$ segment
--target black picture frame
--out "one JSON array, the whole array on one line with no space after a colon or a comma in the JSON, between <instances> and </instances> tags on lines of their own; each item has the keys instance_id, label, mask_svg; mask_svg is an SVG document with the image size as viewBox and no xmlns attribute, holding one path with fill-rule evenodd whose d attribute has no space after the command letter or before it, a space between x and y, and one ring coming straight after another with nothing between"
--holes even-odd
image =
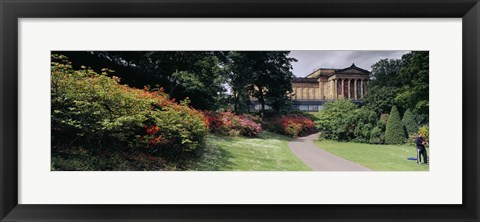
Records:
<instances>
[{"instance_id":1,"label":"black picture frame","mask_svg":"<svg viewBox=\"0 0 480 222\"><path fill-rule=\"evenodd\" d=\"M0 213L1 221L177 221L264 221L369 221L373 220L386 221L479 221L479 147L478 132L479 120L478 116L479 106L478 97L479 93L480 13L480 5L477 0L299 0L243 0L141 0L98 1L92 0L0 0L1 30L0 44L1 50L0 65L1 69L0 82ZM18 205L18 188L18 78L18 18L74 18L78 17L103 18L138 17L212 17L216 18L241 17L276 18L280 17L295 18L331 17L390 18L462 18L463 70L462 76L463 92L463 205L457 205Z\"/></svg>"}]
</instances>

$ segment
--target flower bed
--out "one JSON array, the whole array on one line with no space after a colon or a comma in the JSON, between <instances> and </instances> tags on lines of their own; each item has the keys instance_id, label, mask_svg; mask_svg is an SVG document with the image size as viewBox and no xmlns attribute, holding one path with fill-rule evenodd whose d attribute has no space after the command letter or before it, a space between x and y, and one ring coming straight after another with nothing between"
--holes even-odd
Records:
<instances>
[{"instance_id":1,"label":"flower bed","mask_svg":"<svg viewBox=\"0 0 480 222\"><path fill-rule=\"evenodd\" d=\"M254 116L246 114L244 115L237 115L231 112L215 112L205 111L204 113L207 118L210 131L216 133L234 136L239 135L251 137L257 136L262 130L261 123L260 125L261 120Z\"/></svg>"},{"instance_id":2,"label":"flower bed","mask_svg":"<svg viewBox=\"0 0 480 222\"><path fill-rule=\"evenodd\" d=\"M316 130L313 120L305 116L298 114L289 114L285 115L274 117L268 121L269 125L269 129L275 132L292 137L296 137L304 135Z\"/></svg>"}]
</instances>

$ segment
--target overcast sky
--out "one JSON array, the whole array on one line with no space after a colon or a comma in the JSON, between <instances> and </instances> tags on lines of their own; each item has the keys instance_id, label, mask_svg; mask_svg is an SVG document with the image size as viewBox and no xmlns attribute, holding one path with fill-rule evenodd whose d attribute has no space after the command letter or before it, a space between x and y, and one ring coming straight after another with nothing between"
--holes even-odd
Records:
<instances>
[{"instance_id":1,"label":"overcast sky","mask_svg":"<svg viewBox=\"0 0 480 222\"><path fill-rule=\"evenodd\" d=\"M293 63L293 73L298 77L303 77L309 74L319 68L334 68L339 69L349 67L353 62L358 67L371 71L371 66L378 61L385 58L396 59L401 58L402 55L407 53L410 51L335 51L303 50L298 51L291 51L290 56L297 59L299 61Z\"/></svg>"}]
</instances>

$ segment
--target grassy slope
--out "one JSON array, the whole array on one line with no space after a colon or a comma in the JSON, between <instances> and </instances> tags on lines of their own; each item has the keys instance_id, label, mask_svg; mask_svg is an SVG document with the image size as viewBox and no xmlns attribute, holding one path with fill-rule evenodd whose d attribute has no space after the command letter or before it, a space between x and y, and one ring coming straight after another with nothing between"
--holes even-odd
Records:
<instances>
[{"instance_id":1,"label":"grassy slope","mask_svg":"<svg viewBox=\"0 0 480 222\"><path fill-rule=\"evenodd\" d=\"M418 165L415 160L407 160L408 157L416 157L416 148L412 146L400 145L377 145L358 143L351 143L331 141L326 140L324 141L316 141L315 144L325 150L348 160L356 162L373 170L386 171L429 171L429 165Z\"/></svg>"},{"instance_id":2,"label":"grassy slope","mask_svg":"<svg viewBox=\"0 0 480 222\"><path fill-rule=\"evenodd\" d=\"M288 147L288 142L289 138L269 132L264 132L257 138L227 137L210 134L207 138L207 148L201 160L191 170L214 171L302 171L311 171L302 161L298 159Z\"/></svg>"}]
</instances>

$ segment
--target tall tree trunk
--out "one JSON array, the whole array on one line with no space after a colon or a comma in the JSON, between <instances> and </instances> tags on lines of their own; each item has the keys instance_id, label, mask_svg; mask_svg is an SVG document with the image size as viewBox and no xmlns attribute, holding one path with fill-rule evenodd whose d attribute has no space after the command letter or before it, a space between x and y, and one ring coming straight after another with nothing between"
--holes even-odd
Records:
<instances>
[{"instance_id":1,"label":"tall tree trunk","mask_svg":"<svg viewBox=\"0 0 480 222\"><path fill-rule=\"evenodd\" d=\"M259 99L259 101L261 104L261 118L263 119L265 111L265 102L262 89L259 86L259 95L260 95L258 99Z\"/></svg>"},{"instance_id":2,"label":"tall tree trunk","mask_svg":"<svg viewBox=\"0 0 480 222\"><path fill-rule=\"evenodd\" d=\"M238 104L239 98L237 97L239 97L237 92L234 90L233 89L233 93L232 93L234 101L234 113L238 114Z\"/></svg>"}]
</instances>

